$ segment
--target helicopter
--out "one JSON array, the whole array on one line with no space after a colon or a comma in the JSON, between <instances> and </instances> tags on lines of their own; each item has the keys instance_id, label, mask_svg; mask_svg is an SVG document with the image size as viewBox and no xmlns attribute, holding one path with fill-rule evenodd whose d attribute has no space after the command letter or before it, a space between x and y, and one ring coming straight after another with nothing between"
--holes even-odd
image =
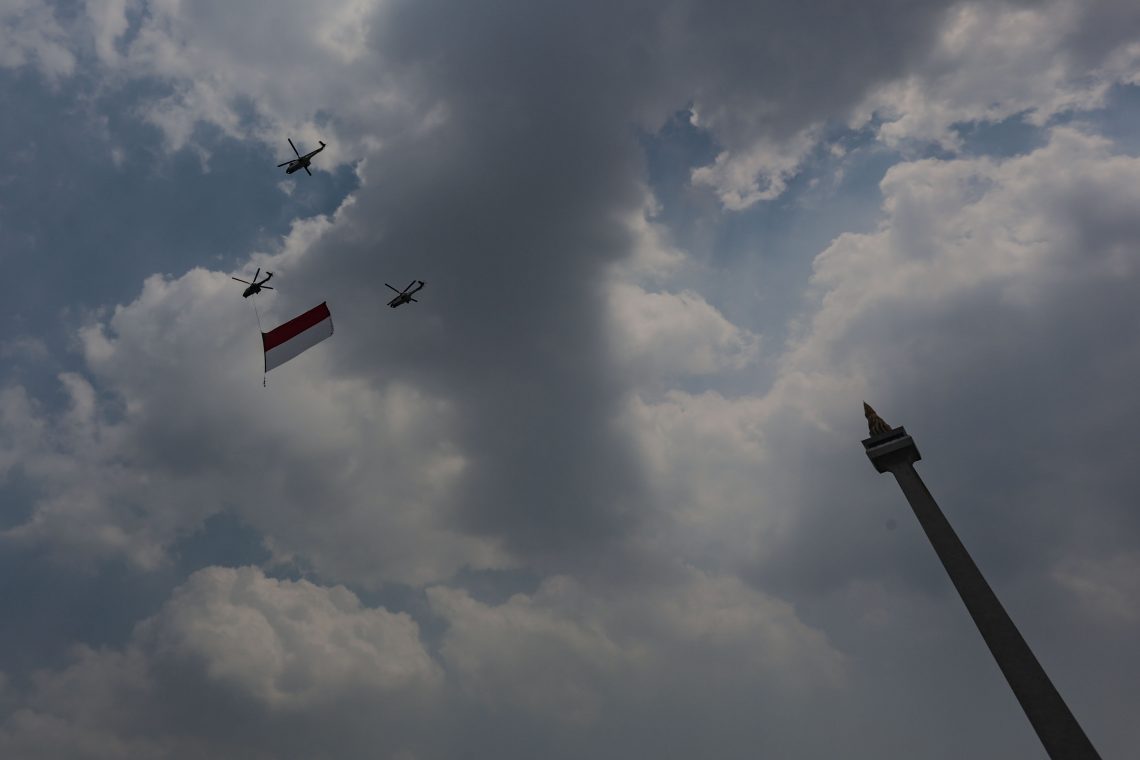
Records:
<instances>
[{"instance_id":1,"label":"helicopter","mask_svg":"<svg viewBox=\"0 0 1140 760\"><path fill-rule=\"evenodd\" d=\"M243 298L247 298L258 293L263 289L275 289L271 286L265 285L274 274L268 271L265 279L260 282L256 281L260 271L258 267L252 282L233 277L231 278L237 281L249 285L242 294Z\"/></svg>"},{"instance_id":2,"label":"helicopter","mask_svg":"<svg viewBox=\"0 0 1140 760\"><path fill-rule=\"evenodd\" d=\"M426 283L421 280L414 280L402 291L398 290L389 284L384 282L384 285L398 294L386 304L393 309L409 302L417 302L419 301L411 296L424 287ZM417 286L413 289L411 289L413 285Z\"/></svg>"},{"instance_id":3,"label":"helicopter","mask_svg":"<svg viewBox=\"0 0 1140 760\"><path fill-rule=\"evenodd\" d=\"M291 139L286 138L297 156L297 158L278 164L278 168L287 165L286 174L291 174L301 169L305 169L306 173L312 176L308 168L313 157L324 149L326 145L323 141L318 141L321 147L303 156L297 150Z\"/></svg>"}]
</instances>

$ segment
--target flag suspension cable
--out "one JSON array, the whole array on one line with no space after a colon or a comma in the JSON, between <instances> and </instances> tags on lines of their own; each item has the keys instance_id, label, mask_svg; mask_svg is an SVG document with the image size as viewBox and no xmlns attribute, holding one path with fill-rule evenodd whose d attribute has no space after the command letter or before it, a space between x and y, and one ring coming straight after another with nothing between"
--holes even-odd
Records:
<instances>
[{"instance_id":1,"label":"flag suspension cable","mask_svg":"<svg viewBox=\"0 0 1140 760\"><path fill-rule=\"evenodd\" d=\"M261 324L259 314L256 303L256 299L251 299L252 304L259 330L259 334L264 334ZM263 370L263 388L267 387L267 372Z\"/></svg>"},{"instance_id":2,"label":"flag suspension cable","mask_svg":"<svg viewBox=\"0 0 1140 760\"><path fill-rule=\"evenodd\" d=\"M259 332L263 332L261 325L259 314L256 303L256 299L251 299L253 307L257 321Z\"/></svg>"}]
</instances>

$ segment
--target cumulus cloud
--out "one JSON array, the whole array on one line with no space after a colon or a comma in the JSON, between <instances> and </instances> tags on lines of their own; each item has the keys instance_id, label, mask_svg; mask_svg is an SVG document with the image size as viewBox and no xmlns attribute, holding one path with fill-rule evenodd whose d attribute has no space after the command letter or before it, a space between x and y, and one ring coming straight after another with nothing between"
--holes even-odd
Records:
<instances>
[{"instance_id":1,"label":"cumulus cloud","mask_svg":"<svg viewBox=\"0 0 1140 760\"><path fill-rule=\"evenodd\" d=\"M234 299L227 275L197 269L176 280L151 277L137 300L120 308L106 321L83 330L82 345L89 375L68 373L59 377L71 401L65 412L42 410L22 386L10 386L3 396L4 459L21 470L40 493L27 520L5 531L5 540L49 547L71 559L123 556L148 569L164 564L171 544L198 529L207 516L231 509L262 532L282 560L303 551L306 562L326 576L377 586L385 578L422 581L445 577L466 564L483 567L505 561L493 542L467 538L447 526L454 481L465 467L463 455L448 443L449 404L403 382L374 387L356 380L334 378L315 351L296 360L273 380L273 397L258 386L261 353L252 309ZM411 538L423 531L436 539Z\"/></svg>"},{"instance_id":2,"label":"cumulus cloud","mask_svg":"<svg viewBox=\"0 0 1140 760\"><path fill-rule=\"evenodd\" d=\"M156 618L146 622L135 635L149 642L156 656L200 662L206 680L239 691L271 709L302 710L333 699L342 692L359 690L393 693L429 688L439 683L441 674L420 642L416 623L407 615L363 608L357 597L343 587L321 588L305 581L280 581L268 578L254 568L213 568L197 572L173 595Z\"/></svg>"},{"instance_id":3,"label":"cumulus cloud","mask_svg":"<svg viewBox=\"0 0 1140 760\"><path fill-rule=\"evenodd\" d=\"M554 728L554 734L530 745L564 756L557 734L565 728L580 734L570 745L577 752L617 726L622 743L639 739L611 715L617 711L651 722L654 711L703 710L707 704L744 695L765 704L782 703L790 710L804 709L806 701L846 690L847 659L797 617L789 605L748 587L739 580L680 567L667 583L605 588L567 577L551 577L531 594L517 594L499 605L480 602L464 591L439 585L428 590L429 611L446 625L435 663L410 616L367 607L346 589L268 578L259 569L210 567L192 575L153 616L140 623L123 649L76 648L67 667L38 673L17 708L0 721L0 748L29 757L192 757L202 753L264 757L304 757L318 754L447 757L466 745L464 726L472 719L496 731L522 718ZM663 738L648 745L693 747L694 737L679 725L657 727ZM764 745L781 746L792 737L774 730ZM199 733L203 723L214 723L211 733ZM642 716L647 698L654 709Z\"/></svg>"},{"instance_id":4,"label":"cumulus cloud","mask_svg":"<svg viewBox=\"0 0 1140 760\"><path fill-rule=\"evenodd\" d=\"M654 491L655 517L640 534L645 543L717 572L738 574L798 601L822 630L881 667L904 646L934 651L947 644L947 625L966 639L975 636L898 492L871 471L856 442L866 434L859 402L870 399L892 424L906 424L928 459L918 466L1052 674L1069 688L1070 702L1106 747L1128 741L1120 724L1096 716L1116 714L1115 702L1096 687L1116 682L1117 659L1087 652L1074 664L1073 647L1136 626L1126 611L1132 594L1131 559L1138 528L1129 496L1137 486L1128 453L1140 409L1129 389L1139 351L1133 332L1108 327L1134 324L1136 208L1140 163L1099 137L1073 128L1054 128L1045 146L1016 158L911 161L893 166L882 180L883 220L875 232L842 235L816 257L804 318L778 357L775 381L767 392L734 396L679 391L632 396L623 421L634 433ZM949 702L963 706L978 693L961 690L952 668L981 667L982 658L937 668Z\"/></svg>"},{"instance_id":5,"label":"cumulus cloud","mask_svg":"<svg viewBox=\"0 0 1140 760\"><path fill-rule=\"evenodd\" d=\"M697 168L692 171L692 183L712 188L725 208L735 211L743 210L761 201L770 201L784 194L789 180L794 177L817 142L818 129L812 127L783 141L762 137L738 153L724 151L719 154L712 165Z\"/></svg>"},{"instance_id":6,"label":"cumulus cloud","mask_svg":"<svg viewBox=\"0 0 1140 760\"><path fill-rule=\"evenodd\" d=\"M726 149L715 165L696 172L695 181L713 186L731 209L779 196L805 154L818 123L860 100L869 87L897 73L922 52L948 0L912 3L902 10L887 2L858 9L828 7L829 25L817 25L818 13L765 3L745 8L732 0L660 4L629 0L609 16L613 22L605 34L584 20L602 6L571 14L513 16L500 27L497 14L470 21L488 34L433 51L451 32L436 34L439 19L458 20L464 15L446 4L409 9L404 4L374 0L344 0L325 6L316 18L303 2L276 7L271 20L251 8L239 12L225 5L154 2L142 9L128 0L89 0L68 29L60 29L49 6L27 1L11 13L13 31L18 20L55 76L71 73L75 51L96 61L107 84L160 81L170 93L139 105L139 114L163 131L170 151L192 144L196 126L207 123L232 136L279 144L282 131L310 144L323 135L333 135L323 166L357 161L402 134L428 132L454 116L453 92L430 85L434 77L465 56L475 55L480 63L464 75L485 69L487 76L512 78L502 65L532 55L524 48L482 48L487 40L501 39L513 45L529 36L588 39L592 53L571 69L579 81L596 83L593 106L656 129L669 114L688 103ZM829 47L844 63L843 69L800 55L801 46ZM23 65L28 57L13 45L9 66ZM859 22L864 14L879 18L873 29Z\"/></svg>"},{"instance_id":7,"label":"cumulus cloud","mask_svg":"<svg viewBox=\"0 0 1140 760\"><path fill-rule=\"evenodd\" d=\"M764 480L757 471L757 465L770 455L763 431L766 418L763 399L729 398L714 392L695 394L674 390L655 400L632 396L624 420L638 434L639 450L654 486L657 526L653 534L670 553L717 568L731 568L756 556L764 542L781 540L773 508L759 509L759 504L779 504L772 490L780 485Z\"/></svg>"},{"instance_id":8,"label":"cumulus cloud","mask_svg":"<svg viewBox=\"0 0 1140 760\"><path fill-rule=\"evenodd\" d=\"M154 616L139 624L123 650L76 649L69 667L37 675L23 707L8 716L0 728L0 745L9 755L25 757L191 757L202 752L255 756L302 756L317 749L310 739L302 746L291 745L290 723L313 723L315 714L344 728L389 729L411 710L420 709L441 685L442 673L420 641L418 625L407 615L367 608L347 589L271 579L255 568L214 568L198 571L183 584ZM229 738L193 735L202 720L218 720L217 710L232 712L231 718L257 727ZM348 705L365 706L370 715L335 716Z\"/></svg>"},{"instance_id":9,"label":"cumulus cloud","mask_svg":"<svg viewBox=\"0 0 1140 760\"><path fill-rule=\"evenodd\" d=\"M462 591L438 587L428 590L431 608L450 625L439 652L464 689L477 693L482 702L537 714L545 719L580 724L595 723L602 714L654 693L665 694L703 683L701 699L716 699L718 692L759 680L793 700L815 690L836 689L843 681L844 659L819 633L800 622L789 605L747 587L736 578L711 576L689 568L663 585L594 589L567 577L549 577L534 594L514 596L499 606L480 603Z\"/></svg>"},{"instance_id":10,"label":"cumulus cloud","mask_svg":"<svg viewBox=\"0 0 1140 760\"><path fill-rule=\"evenodd\" d=\"M960 2L947 7L930 44L913 59L905 76L884 78L859 95L846 121L855 130L874 125L877 139L894 150L932 142L949 151L963 148L957 127L978 123L996 123L1015 117L1042 128L1060 114L1086 112L1103 107L1111 86L1135 82L1140 65L1140 49L1135 41L1140 13L1122 3L1054 0L1043 4ZM693 184L711 187L726 209L737 211L780 197L818 143L823 132L818 123L805 123L798 132L782 132L759 118L753 126L723 130L729 149L721 152L713 164L693 170ZM693 119L719 137L723 129L714 116ZM836 109L829 118L841 118Z\"/></svg>"},{"instance_id":11,"label":"cumulus cloud","mask_svg":"<svg viewBox=\"0 0 1140 760\"><path fill-rule=\"evenodd\" d=\"M648 292L635 285L615 285L612 291L610 308L614 311L615 335L615 352L631 362L648 364L652 375L660 378L675 373L695 375L710 374L727 369L742 368L756 361L758 354L758 338L749 331L735 326L698 294L690 291L678 293Z\"/></svg>"},{"instance_id":12,"label":"cumulus cloud","mask_svg":"<svg viewBox=\"0 0 1140 760\"><path fill-rule=\"evenodd\" d=\"M892 82L871 96L864 108L875 108L886 122L879 129L879 136L887 145L896 146L905 140L934 141L952 149L960 145L952 126L970 122L997 122L1021 113L1031 124L1043 125L1060 112L1088 110L1102 105L1109 86L1130 70L1119 62L1107 67L1090 69L1070 52L1070 38L1090 13L1084 4L1062 0L1038 6L967 3L953 8L925 65L903 80Z\"/></svg>"},{"instance_id":13,"label":"cumulus cloud","mask_svg":"<svg viewBox=\"0 0 1140 760\"><path fill-rule=\"evenodd\" d=\"M1110 287L1134 277L1135 259L1129 252L1134 229L1125 212L1137 199L1131 183L1137 168L1136 158L1112 155L1110 143L1072 128L1053 129L1049 145L1022 158L999 162L986 159L911 162L893 167L881 182L889 221L882 231L868 235L843 235L817 258L812 281L822 296L809 338L794 351L804 362L813 351L842 351L842 340L858 328L858 315L869 315L886 303L926 304L933 309L960 303L963 294L984 291L1010 312L1045 317L1043 298L1061 298L1082 288ZM998 344L1005 336L977 333L970 340L986 347Z\"/></svg>"},{"instance_id":14,"label":"cumulus cloud","mask_svg":"<svg viewBox=\"0 0 1140 760\"><path fill-rule=\"evenodd\" d=\"M643 209L630 215L627 221L629 234L634 238L630 255L610 269L606 310L609 322L608 339L615 363L637 374L637 382L673 381L683 376L710 375L724 370L744 368L758 361L760 337L732 323L700 294L687 288L676 293L665 288L673 287L695 268L693 258L670 242L668 231L654 218L660 209L650 195Z\"/></svg>"},{"instance_id":15,"label":"cumulus cloud","mask_svg":"<svg viewBox=\"0 0 1140 760\"><path fill-rule=\"evenodd\" d=\"M58 20L51 4L37 0L13 0L0 7L0 67L12 69L29 65L34 66L52 82L73 73L77 59L71 49L71 39L66 29Z\"/></svg>"},{"instance_id":16,"label":"cumulus cloud","mask_svg":"<svg viewBox=\"0 0 1140 760\"><path fill-rule=\"evenodd\" d=\"M868 756L963 754L957 722L888 721L882 715L1002 715L977 732L1022 755L1002 692L971 688L969 648L921 537L882 527L903 505L860 456L862 398L917 434L929 467L954 461L962 474L934 485L999 586L1065 591L1053 612L1119 606L1130 562L1089 564L1096 548L1127 559L1136 546L1128 436L1135 425L1133 340L1107 336L1105 325L1132 324L1137 162L1086 131L1053 128L1044 147L1010 160L906 161L884 177L881 226L835 238L815 260L810 291L786 347L769 347L773 386L708 392L690 385L753 366L759 332L686 280L688 262L646 202L645 165L636 134L690 105L725 158L689 176L739 209L785 192L824 123L890 112L883 140L943 140L957 118L992 120L1033 108L1037 119L1102 102L1103 82L1134 79L1126 32L1098 57L1080 36L1112 13L1061 14L1058 5L1013 9L933 3L805 4L706 2L478 6L425 0L279 9L171 3L90 3L88 37L102 87L146 90L137 110L177 150L205 123L244 141L333 137L325 166L355 162L359 187L332 217L303 220L245 263L279 272L268 324L329 299L338 335L259 385L256 323L223 271L150 277L135 298L96 316L78 336L77 364L59 377L63 404L32 384L9 384L0 398L0 469L30 479L29 512L5 530L4 541L83 560L127 557L137 573L164 566L171 546L223 510L239 515L274 551L320 578L380 592L430 585L423 619L444 623L434 664L411 619L363 606L345 589L269 579L260 570L210 570L192 577L122 645L78 650L70 667L46 670L15 696L1 736L11 754L171 756L455 755L457 747L498 756L753 756L759 735L772 755L833 756L857 749ZM1050 631L1074 631L1079 615L1023 617L1048 661L1065 660ZM382 282L429 281L415 309L387 310ZM969 60L1006 61L989 27L1009 30L1017 47L990 87ZM1117 665L1095 653L1060 667L1061 681L1093 677ZM1017 30L1038 30L1063 68L1045 67ZM1123 726L1095 732L1115 748L1135 745ZM1086 713L1125 692L1078 698ZM401 713L403 697L424 692L431 704ZM951 684L945 691L918 688L932 672ZM1126 31L1134 10L1120 6L1114 28ZM946 655L922 670L924 651Z\"/></svg>"},{"instance_id":17,"label":"cumulus cloud","mask_svg":"<svg viewBox=\"0 0 1140 760\"><path fill-rule=\"evenodd\" d=\"M118 58L117 45L129 29L130 23L127 15L129 10L137 10L137 4L132 0L86 0L85 4L96 55L104 63L114 63Z\"/></svg>"},{"instance_id":18,"label":"cumulus cloud","mask_svg":"<svg viewBox=\"0 0 1140 760\"><path fill-rule=\"evenodd\" d=\"M393 127L430 117L432 104L420 107L414 98L384 84L374 47L368 43L378 14L385 4L374 0L351 0L323 5L319 13L303 3L276 6L270 15L251 7L239 10L225 4L141 3L125 0L87 0L84 14L75 19L62 43L85 54L92 47L104 92L134 81L158 82L169 87L167 95L140 103L137 114L160 129L171 152L194 143L195 129L202 124L213 125L231 137L259 139L277 147L289 135L300 145L314 145L319 138L330 143L319 168L360 160L359 152L379 146L378 119Z\"/></svg>"},{"instance_id":19,"label":"cumulus cloud","mask_svg":"<svg viewBox=\"0 0 1140 760\"><path fill-rule=\"evenodd\" d=\"M884 221L875 233L841 235L816 257L806 317L779 356L775 383L765 394L730 397L674 391L659 399L633 398L625 420L637 433L644 462L659 488L655 502L675 505L676 534L698 543L696 554L744 557L766 557L771 550L791 561L795 553L786 531L814 510L803 509L816 485L807 469L856 474L838 447L840 438L861 435L860 400L891 400L880 409L892 423L920 409L956 443L953 450L982 468L981 459L1004 448L993 438L967 445L971 431L997 423L1035 431L1033 447L1003 454L1007 464L1021 463L1035 473L1049 472L1048 456L1060 456L1060 441L1103 431L1114 413L1127 420L1135 410L1120 395L1134 353L1129 336L1104 333L1103 325L1130 323L1128 294L1137 274L1133 243L1138 233L1131 211L1140 201L1136 191L1140 163L1133 157L1115 154L1107 140L1070 128L1055 128L1046 146L1021 157L1000 161L988 159L926 160L895 165L882 180ZM1061 494L1034 490L1023 497L1057 504ZM851 526L849 508L830 518ZM826 462L810 460L826 450Z\"/></svg>"}]
</instances>

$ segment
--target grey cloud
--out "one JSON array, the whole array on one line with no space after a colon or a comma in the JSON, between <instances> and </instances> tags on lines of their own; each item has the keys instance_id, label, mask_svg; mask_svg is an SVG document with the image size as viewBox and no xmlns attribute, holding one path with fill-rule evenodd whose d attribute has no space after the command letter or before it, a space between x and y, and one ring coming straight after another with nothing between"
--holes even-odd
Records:
<instances>
[{"instance_id":1,"label":"grey cloud","mask_svg":"<svg viewBox=\"0 0 1140 760\"><path fill-rule=\"evenodd\" d=\"M68 666L39 673L16 709L0 723L0 748L29 757L231 756L270 757L451 757L475 749L573 758L592 748L599 757L623 757L635 746L663 757L684 757L705 746L726 757L745 757L755 746L713 734L701 726L738 701L787 715L843 686L845 663L822 636L799 623L789 605L752 590L738 580L681 568L671 583L636 589L589 588L569 578L550 578L533 594L516 596L500 605L482 604L460 590L437 586L427 593L432 610L448 623L438 666L429 656L410 617L362 606L347 589L270 579L254 568L208 568L192 575L153 616L140 623L123 648L76 649ZM759 741L769 751L786 751L797 742L796 731L773 727ZM735 714L727 727L734 733L742 725ZM664 713L676 720L655 727Z\"/></svg>"},{"instance_id":2,"label":"grey cloud","mask_svg":"<svg viewBox=\"0 0 1140 760\"><path fill-rule=\"evenodd\" d=\"M1013 539L1018 524L1038 525L1024 543L1065 553L1090 536L1075 526L1088 520L1087 513L1062 506L1094 500L1103 506L1097 513L1131 535L1136 526L1122 502L1130 476L1126 436L1094 461L1072 461L1064 453L1079 442L1104 441L1109 430L1123 436L1133 412L1129 394L1123 391L1132 352L1127 334L1106 331L1106 325L1128 324L1134 263L1128 251L1136 233L1129 209L1137 160L1111 154L1102 140L1059 129L1047 148L998 164L987 161L921 162L898 167L883 180L889 219L880 234L841 237L816 262L822 308L815 316L815 326L786 357L785 392L802 393L817 383L821 396L848 385L847 404L858 392L885 399L878 407L891 423L908 423L908 412L943 433L941 454L968 479L949 478L945 498L964 501L976 519L984 519L994 554L1008 557L999 568L1021 555L996 548ZM823 523L848 523L852 510L827 508L824 482L804 481L805 502L819 505L799 514L815 516L805 535L821 536ZM840 441L819 438L805 458L839 465ZM840 385L832 389L811 374L834 373ZM839 398L819 410L824 419L840 413Z\"/></svg>"},{"instance_id":3,"label":"grey cloud","mask_svg":"<svg viewBox=\"0 0 1140 760\"><path fill-rule=\"evenodd\" d=\"M720 139L724 148L713 163L692 171L693 183L712 187L727 210L741 210L761 201L780 197L837 121L846 121L851 127L871 129L887 147L919 154L932 144L947 152L969 151L961 129L1007 121L1041 125L1103 108L1114 85L1135 81L1139 58L1131 30L1140 22L1140 12L1110 3L1087 3L1059 0L1047 3L958 3L944 8L929 36L917 40L901 75L881 78L868 87L855 87L845 94L851 98L829 97L831 109L824 118L804 119L791 128L778 129L770 108L761 107L751 122L737 102L728 110L734 120L744 118L743 125L727 124L716 109L697 101L694 117ZM1102 33L1108 18L1119 27L1111 34ZM1096 48L1084 49L1094 37ZM847 102L846 114L838 105Z\"/></svg>"},{"instance_id":4,"label":"grey cloud","mask_svg":"<svg viewBox=\"0 0 1140 760\"><path fill-rule=\"evenodd\" d=\"M955 126L966 123L997 123L1015 116L1041 126L1066 113L1087 112L1102 107L1110 87L1135 75L1136 51L1128 46L1126 37L1099 35L1098 60L1088 60L1074 40L1099 25L1107 5L1064 1L1040 4L999 3L991 5L963 4L950 12L927 57L904 79L886 83L859 107L855 123L874 119L875 113L884 123L877 126L880 139L893 146L934 141L950 151L961 148ZM1120 19L1122 30L1140 22L1140 14L1133 9L1130 20Z\"/></svg>"},{"instance_id":5,"label":"grey cloud","mask_svg":"<svg viewBox=\"0 0 1140 760\"><path fill-rule=\"evenodd\" d=\"M21 705L0 724L0 746L9 754L24 757L193 757L202 755L266 757L356 756L367 748L400 750L401 724L430 705L442 675L420 642L418 628L408 616L364 607L343 587L319 587L306 582L277 581L252 568L208 568L190 576L153 617L141 622L123 649L77 649L68 668L38 673Z\"/></svg>"},{"instance_id":6,"label":"grey cloud","mask_svg":"<svg viewBox=\"0 0 1140 760\"><path fill-rule=\"evenodd\" d=\"M1124 0L1098 0L1077 5L1080 21L1070 33L1070 42L1068 49L1082 66L1093 68L1103 65L1106 59L1121 46L1133 43L1140 34L1140 13L1134 4Z\"/></svg>"},{"instance_id":7,"label":"grey cloud","mask_svg":"<svg viewBox=\"0 0 1140 760\"><path fill-rule=\"evenodd\" d=\"M276 123L301 124L316 109L359 100L359 93L378 87L363 71L383 71L382 92L408 93L428 127L394 132L362 168L364 185L334 231L289 274L311 292L347 303L340 312L358 326L390 323L374 285L397 276L428 279L433 321L396 335L370 335L356 343L347 362L359 365L361 356L379 357L358 370L421 381L456 403L459 447L471 460L456 515L471 530L503 538L523 555L572 562L576 551L594 551L632 531L646 498L629 441L610 424L626 387L606 354L604 279L608 265L629 255L631 235L621 220L640 207L643 167L630 126L640 123L655 127L673 110L696 97L726 141L742 130L799 128L840 109L915 53L936 22L938 6L911 5L902 13L834 5L791 12L783 6L625 4L602 13L591 6L551 8L514 4L475 8L436 3L387 4L368 17L372 50L344 64L333 91L295 100L259 77L256 66L280 64L290 93L306 87L313 74L289 77L298 67L271 29L250 30L239 49L228 42L235 29L210 11L157 10L123 38L124 54L114 70L127 76L149 61L154 75L180 86L157 117L177 145L199 117L235 134L234 98L244 97ZM333 63L333 47L319 34L293 44L302 61ZM846 59L839 78L821 61L799 52L825 44ZM362 122L332 123L353 145L361 146ZM203 73L223 64L233 71L222 86ZM875 28L839 22L847 15L879 19ZM193 27L205 43L187 47L181 34ZM381 125L392 123L382 98L374 113ZM827 37L813 22L821 14L835 24ZM747 128L729 125L729 114L746 114Z\"/></svg>"},{"instance_id":8,"label":"grey cloud","mask_svg":"<svg viewBox=\"0 0 1140 760\"><path fill-rule=\"evenodd\" d=\"M1096 548L1127 558L1136 540L1126 506L1132 483L1070 456L1073 437L1092 447L1113 429L1122 472L1128 463L1130 349L1103 342L1101 324L1128 322L1132 227L1110 190L1135 187L1135 168L1074 140L1005 171L1026 170L1033 190L1067 177L1060 194L993 190L1012 180L990 164L914 163L890 175L886 226L880 235L841 237L818 263L820 293L785 354L773 392L750 400L680 393L637 400L639 372L611 354L613 271L637 250L646 172L635 135L692 101L724 144L752 145L758 136L788 136L849 111L875 85L909 73L935 32L943 5L648 5L426 4L387 3L364 23L372 48L340 67L334 50L308 46L306 13L282 14L290 47L269 33L246 42L222 15L159 17L116 76L169 54L172 66L147 74L174 87L158 122L174 141L199 119L239 136L328 129L345 147L327 166L361 154L360 188L332 219L300 222L279 249L252 256L251 265L277 265L288 285L265 302L272 320L329 299L338 335L258 388L256 333L218 271L148 281L141 295L82 338L93 387L90 414L33 414L11 439L42 422L57 438L27 457L62 466L44 480L102 497L87 524L69 522L68 497L31 524L45 541L86 542L122 532L156 555L228 505L270 538L279 559L298 556L328 577L367 587L440 580L462 568L520 565L542 577L560 571L586 589L576 606L535 592L494 605L457 589L434 594L454 627L443 634L454 667L476 695L488 681L504 688L483 700L450 690L442 697L451 735L417 733L436 713L401 714L427 756L454 756L455 744L517 756L636 755L653 742L659 756L751 756L761 735L772 753L959 756L974 748L946 715L969 717L997 757L1034 751L986 663L964 645L972 634L906 518L881 503L898 496L862 460L858 401L864 396L919 434L933 485L945 502L979 505L960 525L982 558L997 558L993 577L1021 599L1055 599L1040 577L1113 578L1129 561L1096 563ZM241 649L236 646L147 648L142 639L116 651L81 654L74 668L45 674L6 725L8 742L48 734L62 722L94 731L104 754L165 750L171 733L190 756L216 746L269 753L360 752L374 736L370 713L344 702L283 722L257 700L271 689L223 689L201 668ZM490 631L514 632L534 668L565 651L572 660L609 636L638 646L637 624L648 641L694 669L685 679L640 682L613 711L587 709L619 692L609 659L551 699L599 721L577 735L529 717L525 680ZM801 660L774 663L775 678L733 678L743 655L780 656L763 626L782 619L776 641L827 636L851 662L855 688L788 700ZM1131 724L1112 718L1127 684L1107 657L1063 663L1055 672L1105 748L1132 747ZM796 615L766 601L737 639L717 638L723 607L686 606L682 562L752 598L734 574L796 603ZM1023 617L1051 664L1082 639L1078 614L1050 635L1042 621L1091 603L1087 595ZM1035 249L1034 267L993 275L1009 240L1038 240L1043 217L1048 238L1073 243ZM993 508L1019 497L1054 516L1091 492L1106 509L1037 523ZM1025 473L1042 462L1075 478L1049 494L1007 480L996 462ZM421 303L392 312L380 283L427 279ZM122 685L122 692L77 708L65 694L90 682ZM1033 433L1018 444L994 438L978 443L978 419ZM1097 391L1077 419L1057 407L1085 387ZM1027 381L1074 367L1078 373L1017 397ZM1030 523L1045 551L1011 550ZM672 609L694 632L649 625ZM518 614L548 634L528 638L508 624ZM957 461L970 480L935 475L940 462ZM1073 366L1054 355L1061 335L1079 360ZM954 193L959 171L989 180ZM167 690L149 693L136 673L149 673ZM957 246L965 229L992 245ZM703 702L708 673L724 688ZM104 428L108 444L93 447L89 430ZM107 464L135 479L100 477ZM252 125L233 111L247 97ZM1126 624L1096 640L1119 643ZM830 653L811 649L806 670Z\"/></svg>"},{"instance_id":9,"label":"grey cloud","mask_svg":"<svg viewBox=\"0 0 1140 760\"><path fill-rule=\"evenodd\" d=\"M387 376L411 375L459 402L461 448L474 456L460 514L470 528L506 537L524 556L570 562L577 551L590 553L632 531L646 499L629 441L611 427L625 384L606 356L604 278L608 266L630 254L630 234L621 220L640 207L642 167L630 127L640 120L655 125L708 83L717 82L716 98L733 103L747 94L779 103L782 117L799 124L824 112L820 103L830 95L843 101L888 73L910 51L936 17L929 9L886 15L888 27L876 30L875 54L850 56L841 85L792 54L793 47L820 45L812 9L767 25L762 10L732 13L728 4L698 11L688 6L607 5L610 23L599 24L590 6L557 9L507 3L495 8L421 3L387 6L378 18L373 40L390 74L411 89L432 93L444 107L444 121L426 135L394 140L364 167L364 185L344 220L346 229L306 257L304 276L331 293L361 294L361 281L417 276L429 281L424 307L439 327L408 327L384 313L381 300L352 299L352 320L378 326L367 342L368 370ZM868 40L845 32L828 41L861 49ZM828 7L828 15L854 12Z\"/></svg>"},{"instance_id":10,"label":"grey cloud","mask_svg":"<svg viewBox=\"0 0 1140 760\"><path fill-rule=\"evenodd\" d=\"M226 276L195 269L175 282L151 277L137 301L119 308L107 326L92 326L81 335L85 358L97 387L75 374L61 376L73 401L58 415L39 409L18 386L7 391L1 404L6 458L30 478L35 487L33 513L3 534L11 544L49 547L69 563L120 556L151 570L169 564L169 548L213 515L230 509L267 536L281 560L300 552L323 574L376 587L387 580L424 582L446 576L468 563L481 568L504 561L493 543L469 538L448 524L444 498L465 466L465 456L449 443L450 405L406 385L390 384L376 390L358 381L334 377L303 359L295 361L288 379L274 377L272 398L257 383L260 355L252 314L235 296Z\"/></svg>"},{"instance_id":11,"label":"grey cloud","mask_svg":"<svg viewBox=\"0 0 1140 760\"><path fill-rule=\"evenodd\" d=\"M823 305L813 330L787 359L802 392L816 385L811 406L825 423L815 435L769 424L775 458L800 476L794 482L793 526L751 572L758 583L801 600L806 619L841 637L861 630L860 649L879 636L814 600L853 593L861 581L943 599L947 612L962 611L894 486L871 472L854 443L865 431L853 410L866 395L892 424L906 424L926 457L919 468L1014 615L1105 751L1127 745L1129 728L1106 721L1120 696L1097 688L1114 682L1117 668L1135 671L1132 662L1098 651L1097 640L1109 644L1133 624L1120 622L1111 633L1081 611L1089 602L1053 579L1059 569L1086 562L1120 571L1138 536L1131 495L1137 486L1131 464L1137 407L1129 389L1137 353L1131 333L1109 327L1134 322L1131 294L1137 273L1131 249L1136 234L1126 198L1134 198L1136 158L1113 155L1101 140L1058 129L1047 148L1006 162L923 162L897 167L884 181L888 218L880 234L842 238L816 261ZM896 627L936 648L940 635L919 625ZM834 388L811 377L825 367L842 381ZM963 616L953 622L964 642L977 642ZM962 684L949 667L939 678L953 690ZM882 529L887 519L896 519L906 532Z\"/></svg>"},{"instance_id":12,"label":"grey cloud","mask_svg":"<svg viewBox=\"0 0 1140 760\"><path fill-rule=\"evenodd\" d=\"M53 7L48 3L37 0L26 0L25 2L9 3L0 12L0 67L12 69L30 66L37 68L50 80L54 81L73 73L76 63L76 57L69 46L70 39L66 31L56 18Z\"/></svg>"}]
</instances>

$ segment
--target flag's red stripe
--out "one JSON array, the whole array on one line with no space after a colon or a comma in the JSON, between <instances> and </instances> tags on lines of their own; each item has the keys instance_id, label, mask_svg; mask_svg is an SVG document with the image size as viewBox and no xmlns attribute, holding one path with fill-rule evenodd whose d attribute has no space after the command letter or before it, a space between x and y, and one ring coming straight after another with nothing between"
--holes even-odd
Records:
<instances>
[{"instance_id":1,"label":"flag's red stripe","mask_svg":"<svg viewBox=\"0 0 1140 760\"><path fill-rule=\"evenodd\" d=\"M331 319L331 314L325 301L319 305L266 333L262 333L264 351L268 351L318 324L326 319Z\"/></svg>"}]
</instances>

